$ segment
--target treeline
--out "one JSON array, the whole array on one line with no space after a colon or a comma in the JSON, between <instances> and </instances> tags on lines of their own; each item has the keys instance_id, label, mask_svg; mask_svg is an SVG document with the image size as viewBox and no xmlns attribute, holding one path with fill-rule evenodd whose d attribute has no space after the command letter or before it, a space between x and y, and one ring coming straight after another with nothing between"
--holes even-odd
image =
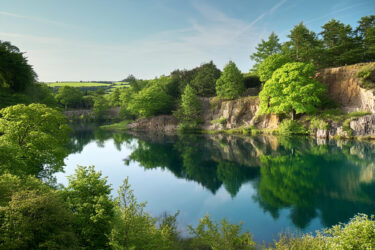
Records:
<instances>
[{"instance_id":1,"label":"treeline","mask_svg":"<svg viewBox=\"0 0 375 250\"><path fill-rule=\"evenodd\" d=\"M288 36L289 40L281 44L278 37L275 33L271 33L267 40L262 40L260 44L256 47L256 52L251 55L251 59L256 62L252 69L253 72L257 72L262 62L268 57L274 54L280 53L290 60L296 62L313 63L318 68L333 67L347 65L362 62L368 62L375 61L375 15L362 17L358 22L358 26L354 28L337 20L333 19L322 26L321 32L316 33L308 29L302 22L294 27L290 32Z\"/></svg>"}]
</instances>

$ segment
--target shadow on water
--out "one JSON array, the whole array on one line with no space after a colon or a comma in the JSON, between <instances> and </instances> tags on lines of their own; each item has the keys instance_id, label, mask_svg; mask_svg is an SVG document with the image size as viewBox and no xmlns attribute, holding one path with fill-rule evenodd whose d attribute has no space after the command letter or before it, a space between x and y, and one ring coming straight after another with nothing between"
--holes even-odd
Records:
<instances>
[{"instance_id":1,"label":"shadow on water","mask_svg":"<svg viewBox=\"0 0 375 250\"><path fill-rule=\"evenodd\" d=\"M134 133L116 133L92 128L86 127L77 127L71 138L70 148L72 153L81 151L86 144L94 140L101 147L107 139L113 139L118 151L123 147L133 147L130 156L124 160L125 165L135 162L139 163L144 169L166 168L177 177L196 182L214 194L223 186L232 198L236 196L243 184L251 183L257 193L251 198L261 206L263 210L274 218L278 218L282 209L288 208L290 212L289 217L296 227L303 229L315 218L319 218L322 224L327 227L341 222L346 222L357 213L373 214L375 210L375 144L367 142L349 141L318 141L310 138L296 137L285 138L269 136L241 137L226 135L177 135Z\"/></svg>"}]
</instances>

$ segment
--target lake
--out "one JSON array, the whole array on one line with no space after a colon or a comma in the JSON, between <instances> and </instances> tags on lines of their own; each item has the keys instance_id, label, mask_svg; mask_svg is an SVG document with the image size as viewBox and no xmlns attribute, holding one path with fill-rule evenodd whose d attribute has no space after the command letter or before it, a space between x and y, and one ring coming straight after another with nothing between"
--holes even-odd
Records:
<instances>
[{"instance_id":1,"label":"lake","mask_svg":"<svg viewBox=\"0 0 375 250\"><path fill-rule=\"evenodd\" d=\"M269 242L281 232L290 232L295 233L310 232L342 222L345 223L357 213L375 214L375 144L370 142L348 141L320 141L315 139L302 137L291 137L287 138L267 136L243 137L219 134L215 135L170 135L150 133L139 133L111 132L98 129L93 125L76 125L71 138L70 147L72 152L66 159L65 173L56 174L58 183L67 184L67 176L73 174L77 165L95 165L96 170L100 170L104 176L108 176L108 181L113 187L113 196L117 195L117 190L127 176L139 202L147 201L146 211L155 216L159 216L164 212L174 213L179 210L178 222L183 235L186 225L196 225L200 218L209 213L213 219L220 221L223 217L232 223L243 222L243 228L250 231L257 242Z\"/></svg>"}]
</instances>

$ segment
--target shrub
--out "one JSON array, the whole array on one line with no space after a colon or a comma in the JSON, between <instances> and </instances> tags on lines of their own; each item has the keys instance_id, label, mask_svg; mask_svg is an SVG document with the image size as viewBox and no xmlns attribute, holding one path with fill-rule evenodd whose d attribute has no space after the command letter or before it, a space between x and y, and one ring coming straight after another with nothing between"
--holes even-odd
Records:
<instances>
[{"instance_id":1,"label":"shrub","mask_svg":"<svg viewBox=\"0 0 375 250\"><path fill-rule=\"evenodd\" d=\"M220 118L212 120L211 123L212 124L219 124L224 125L227 121L228 120L224 117L220 117Z\"/></svg>"},{"instance_id":2,"label":"shrub","mask_svg":"<svg viewBox=\"0 0 375 250\"><path fill-rule=\"evenodd\" d=\"M315 129L329 129L329 125L326 121L319 119L317 119L313 118L310 123L310 129L314 130Z\"/></svg>"},{"instance_id":3,"label":"shrub","mask_svg":"<svg viewBox=\"0 0 375 250\"><path fill-rule=\"evenodd\" d=\"M278 130L279 134L285 135L300 134L307 134L307 132L306 128L301 125L298 121L288 119L281 122L281 123Z\"/></svg>"},{"instance_id":4,"label":"shrub","mask_svg":"<svg viewBox=\"0 0 375 250\"><path fill-rule=\"evenodd\" d=\"M361 79L361 86L367 89L375 89L375 64L370 64L372 65L366 65L362 67L361 68L358 72L357 75L357 77Z\"/></svg>"},{"instance_id":5,"label":"shrub","mask_svg":"<svg viewBox=\"0 0 375 250\"><path fill-rule=\"evenodd\" d=\"M244 83L245 88L256 88L261 86L261 82L259 76L252 74L245 74L243 75Z\"/></svg>"}]
</instances>

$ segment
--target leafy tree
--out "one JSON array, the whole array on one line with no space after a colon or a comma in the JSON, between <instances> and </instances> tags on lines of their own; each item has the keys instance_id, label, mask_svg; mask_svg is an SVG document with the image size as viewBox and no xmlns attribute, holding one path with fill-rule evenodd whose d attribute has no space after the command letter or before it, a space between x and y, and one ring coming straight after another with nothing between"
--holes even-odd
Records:
<instances>
[{"instance_id":1,"label":"leafy tree","mask_svg":"<svg viewBox=\"0 0 375 250\"><path fill-rule=\"evenodd\" d=\"M173 103L172 97L165 93L163 89L157 84L154 84L150 86L143 89L139 92L133 96L132 100L128 104L128 109L131 113L136 114L142 117L147 117L159 114L164 114L170 112L172 107Z\"/></svg>"},{"instance_id":2,"label":"leafy tree","mask_svg":"<svg viewBox=\"0 0 375 250\"><path fill-rule=\"evenodd\" d=\"M359 24L355 31L357 35L360 39L360 41L363 41L364 57L364 61L374 61L375 59L375 15L372 15L368 16L362 17L360 21L358 22Z\"/></svg>"},{"instance_id":3,"label":"leafy tree","mask_svg":"<svg viewBox=\"0 0 375 250\"><path fill-rule=\"evenodd\" d=\"M256 48L256 52L253 53L250 57L251 59L255 61L255 63L251 71L256 72L258 68L263 61L270 56L281 52L281 44L279 43L279 39L277 35L273 32L272 32L268 38L268 42L263 39L262 39L261 43L258 44Z\"/></svg>"},{"instance_id":4,"label":"leafy tree","mask_svg":"<svg viewBox=\"0 0 375 250\"><path fill-rule=\"evenodd\" d=\"M173 249L175 237L173 237L175 230L170 223L163 223L159 229L156 226L157 220L144 211L146 203L138 203L128 182L128 178L126 178L119 190L119 195L116 201L116 222L111 232L109 245L115 249L163 249ZM173 217L168 217L168 220L175 218L177 214Z\"/></svg>"},{"instance_id":5,"label":"leafy tree","mask_svg":"<svg viewBox=\"0 0 375 250\"><path fill-rule=\"evenodd\" d=\"M184 91L186 86L193 80L197 73L198 69L199 68L195 68L191 70L176 70L172 72L171 73L170 75L173 81L176 82L177 86L178 86L179 94L181 96Z\"/></svg>"},{"instance_id":6,"label":"leafy tree","mask_svg":"<svg viewBox=\"0 0 375 250\"><path fill-rule=\"evenodd\" d=\"M321 102L321 98L325 92L324 86L316 80L312 78L315 71L313 64L297 63L287 63L273 73L272 78L267 81L259 95L260 99L260 113L268 113L283 114L292 113L292 120L295 114L304 113L314 113Z\"/></svg>"},{"instance_id":7,"label":"leafy tree","mask_svg":"<svg viewBox=\"0 0 375 250\"><path fill-rule=\"evenodd\" d=\"M261 82L265 82L271 78L274 71L281 67L285 64L292 61L289 58L284 55L280 54L273 54L265 59L260 65L258 68L258 72L259 78Z\"/></svg>"},{"instance_id":8,"label":"leafy tree","mask_svg":"<svg viewBox=\"0 0 375 250\"><path fill-rule=\"evenodd\" d=\"M100 96L95 97L94 101L93 110L95 114L96 119L100 120L104 118L105 114L108 109L109 105L108 106L108 101L102 95L98 95Z\"/></svg>"},{"instance_id":9,"label":"leafy tree","mask_svg":"<svg viewBox=\"0 0 375 250\"><path fill-rule=\"evenodd\" d=\"M191 127L196 127L201 120L202 111L202 107L201 102L197 96L195 90L189 85L187 85L181 99L181 104L178 111L174 114L178 119L180 121L184 123L188 123Z\"/></svg>"},{"instance_id":10,"label":"leafy tree","mask_svg":"<svg viewBox=\"0 0 375 250\"><path fill-rule=\"evenodd\" d=\"M211 60L209 63L203 64L198 68L197 68L195 77L193 79L190 83L191 85L195 90L198 96L215 96L216 92L215 89L217 79L219 78L221 73L220 71Z\"/></svg>"},{"instance_id":11,"label":"leafy tree","mask_svg":"<svg viewBox=\"0 0 375 250\"><path fill-rule=\"evenodd\" d=\"M59 88L56 98L59 102L65 106L65 110L69 107L76 107L80 106L82 101L83 95L82 91L78 88L73 87L69 86L64 86L60 88Z\"/></svg>"},{"instance_id":12,"label":"leafy tree","mask_svg":"<svg viewBox=\"0 0 375 250\"><path fill-rule=\"evenodd\" d=\"M323 30L320 34L322 35L323 39L323 43L325 47L325 60L326 66L339 66L347 64L351 64L357 62L361 55L361 48L359 47L356 48L352 29L350 25L346 25L334 19L333 19L328 22L322 26Z\"/></svg>"},{"instance_id":13,"label":"leafy tree","mask_svg":"<svg viewBox=\"0 0 375 250\"><path fill-rule=\"evenodd\" d=\"M68 153L66 148L68 127L66 122L66 118L59 112L42 104L31 104L27 106L21 104L12 106L0 110L0 146L4 155L0 159L0 172L8 171L18 174L25 174L42 175L51 176L47 173L59 171L64 164L64 159Z\"/></svg>"},{"instance_id":14,"label":"leafy tree","mask_svg":"<svg viewBox=\"0 0 375 250\"><path fill-rule=\"evenodd\" d=\"M218 97L225 99L233 99L239 96L244 90L244 83L242 74L235 64L234 62L230 61L229 62L224 68L223 72L221 76L216 82L216 90Z\"/></svg>"},{"instance_id":15,"label":"leafy tree","mask_svg":"<svg viewBox=\"0 0 375 250\"><path fill-rule=\"evenodd\" d=\"M34 71L32 67L28 63L27 59L21 51L15 46L8 42L0 40L0 87L7 87L12 89L17 92L21 92L25 90L27 86L31 85L36 81L37 75Z\"/></svg>"},{"instance_id":16,"label":"leafy tree","mask_svg":"<svg viewBox=\"0 0 375 250\"><path fill-rule=\"evenodd\" d=\"M0 188L1 192L0 201L0 249L75 249L78 247L77 242L72 226L72 214L55 191L34 177L29 176L22 179L14 175L7 174L0 176Z\"/></svg>"},{"instance_id":17,"label":"leafy tree","mask_svg":"<svg viewBox=\"0 0 375 250\"><path fill-rule=\"evenodd\" d=\"M63 195L68 206L74 215L74 228L79 239L80 245L83 247L99 249L105 248L108 244L108 240L106 236L110 233L112 220L114 215L113 206L110 196L111 189L107 182L106 178L101 177L101 172L96 172L93 166L89 167L78 166L75 171L75 175L68 177L69 181L69 185L63 190Z\"/></svg>"},{"instance_id":18,"label":"leafy tree","mask_svg":"<svg viewBox=\"0 0 375 250\"><path fill-rule=\"evenodd\" d=\"M284 43L282 50L284 55L288 57L293 61L311 63L309 62L318 63L320 59L322 46L316 35L313 31L308 30L306 26L302 22L298 25L297 25L291 30L289 35L290 41Z\"/></svg>"},{"instance_id":19,"label":"leafy tree","mask_svg":"<svg viewBox=\"0 0 375 250\"><path fill-rule=\"evenodd\" d=\"M251 234L248 232L241 233L241 224L229 224L224 218L219 226L218 222L214 222L210 219L209 215L207 215L199 221L199 225L195 228L189 226L190 234L194 236L193 240L196 247L201 248L206 248L222 250L254 249L256 244L253 240Z\"/></svg>"}]
</instances>

